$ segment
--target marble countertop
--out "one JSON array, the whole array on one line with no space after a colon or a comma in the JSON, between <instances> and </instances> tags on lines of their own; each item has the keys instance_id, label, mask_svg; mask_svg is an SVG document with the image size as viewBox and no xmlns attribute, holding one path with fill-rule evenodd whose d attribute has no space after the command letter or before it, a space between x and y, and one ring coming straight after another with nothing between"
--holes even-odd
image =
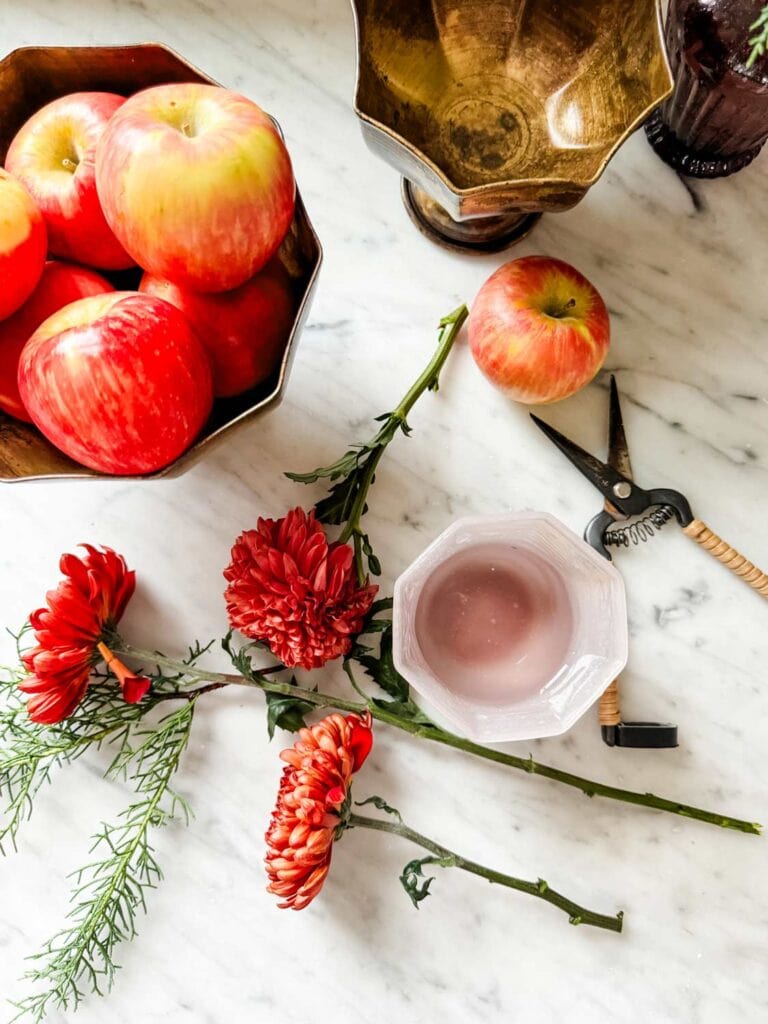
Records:
<instances>
[{"instance_id":1,"label":"marble countertop","mask_svg":"<svg viewBox=\"0 0 768 1024\"><path fill-rule=\"evenodd\" d=\"M178 783L198 814L190 828L170 826L156 840L166 875L107 1001L89 999L77 1014L49 1017L81 1024L241 1024L338 1022L597 1024L762 1022L766 1021L767 841L597 799L381 729L357 790L381 793L418 828L471 857L524 877L541 877L595 909L627 911L623 937L570 925L554 909L455 872L440 873L432 897L414 912L396 878L413 850L399 839L355 832L338 847L325 892L307 912L283 914L264 890L263 835L276 791L280 739L268 745L261 698L228 692L201 709ZM353 24L347 0L30 0L22 7L0 0L3 46L165 41L223 83L251 96L281 120L301 189L326 252L319 288L283 404L175 481L12 486L1 490L0 623L17 627L57 578L57 557L83 540L112 545L138 570L140 585L124 624L135 643L173 651L226 631L221 573L234 537L257 520L317 496L280 475L328 462L370 431L371 417L391 407L432 353L436 320L474 294L501 257L465 258L438 250L414 231L401 205L397 175L365 150L351 106L354 76ZM541 252L572 262L598 285L612 312L614 341L607 365L619 378L636 475L642 483L683 489L697 512L759 564L768 562L765 513L768 479L768 303L765 276L768 223L768 155L729 181L684 183L655 157L639 133L624 146L599 183L573 212L545 217L515 254ZM629 587L631 656L622 682L626 715L679 723L681 746L671 752L611 750L602 743L591 711L563 738L518 745L515 751L596 778L766 822L768 611L758 598L671 526L652 545L619 553L617 561ZM549 510L579 533L598 505L595 493L529 423L527 413L487 387L463 343L451 357L439 395L425 397L412 415L413 437L394 443L379 474L367 523L385 568L384 586L457 515L529 507ZM68 873L84 860L87 836L123 805L124 790L99 778L99 758L85 758L39 797L36 814L20 836L20 853L0 862L0 996L20 996L23 959L57 928L67 908ZM595 452L606 442L606 375L585 392L546 413L552 422Z\"/></svg>"}]
</instances>

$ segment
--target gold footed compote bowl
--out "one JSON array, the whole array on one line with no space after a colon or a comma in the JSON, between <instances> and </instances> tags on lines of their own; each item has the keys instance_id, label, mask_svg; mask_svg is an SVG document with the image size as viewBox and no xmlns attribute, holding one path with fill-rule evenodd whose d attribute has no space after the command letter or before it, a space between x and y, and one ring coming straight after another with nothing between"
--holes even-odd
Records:
<instances>
[{"instance_id":1,"label":"gold footed compote bowl","mask_svg":"<svg viewBox=\"0 0 768 1024\"><path fill-rule=\"evenodd\" d=\"M562 211L574 206L598 178L619 146L673 89L664 47L659 0L352 0L357 26L358 66L355 107L368 146L403 175L403 197L412 220L427 236L452 247L489 251L501 250L521 238L544 211Z\"/></svg>"}]
</instances>

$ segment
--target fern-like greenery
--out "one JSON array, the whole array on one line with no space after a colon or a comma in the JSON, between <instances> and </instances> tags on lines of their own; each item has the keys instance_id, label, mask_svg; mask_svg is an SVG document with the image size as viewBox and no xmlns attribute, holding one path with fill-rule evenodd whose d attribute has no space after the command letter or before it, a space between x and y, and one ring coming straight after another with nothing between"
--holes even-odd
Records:
<instances>
[{"instance_id":1,"label":"fern-like greenery","mask_svg":"<svg viewBox=\"0 0 768 1024\"><path fill-rule=\"evenodd\" d=\"M74 874L75 886L67 925L47 942L40 953L31 958L36 965L27 975L41 990L14 1004L18 1012L14 1020L26 1017L41 1023L52 1008L76 1009L88 989L100 995L110 989L118 966L115 959L117 945L136 936L138 912L145 912L147 895L163 876L152 846L152 831L179 817L189 821L190 810L186 801L171 788L171 782L188 742L196 701L184 701L155 727L129 733L110 768L110 774L121 776L135 785L136 797L113 824L102 824L90 849L95 858Z\"/></svg>"},{"instance_id":2,"label":"fern-like greenery","mask_svg":"<svg viewBox=\"0 0 768 1024\"><path fill-rule=\"evenodd\" d=\"M768 50L768 2L763 8L758 18L750 27L750 31L754 33L749 40L751 51L746 64L747 68L751 68Z\"/></svg>"},{"instance_id":3,"label":"fern-like greenery","mask_svg":"<svg viewBox=\"0 0 768 1024\"><path fill-rule=\"evenodd\" d=\"M153 707L153 702L139 705L129 705L115 699L115 684L93 684L86 700L65 723L52 728L30 722L26 713L24 695L16 688L22 672L7 672L0 682L0 852L6 853L9 847L15 848L18 830L32 812L34 798L42 785L50 780L54 769L77 759L90 747L98 747L105 743L122 745L127 741L131 728Z\"/></svg>"},{"instance_id":4,"label":"fern-like greenery","mask_svg":"<svg viewBox=\"0 0 768 1024\"><path fill-rule=\"evenodd\" d=\"M73 874L72 908L65 927L45 944L28 976L40 990L14 1004L18 1012L13 1019L27 1018L41 1023L51 1009L75 1009L88 989L100 995L111 987L118 966L115 958L119 942L135 937L138 913L146 911L147 894L163 876L151 843L154 830L177 818L189 821L190 806L170 785L190 735L197 697L179 693L186 678L183 671L166 673L158 666L149 673L153 683L151 692L138 704L125 704L110 673L95 670L85 699L65 722L52 727L31 723L26 712L25 696L18 688L24 670L5 670L0 677L0 851L15 847L18 830L32 812L34 798L44 783L52 780L55 769L74 761L91 748L113 747L114 755L105 776L123 779L133 786L135 797L114 823L103 823L93 838L90 861ZM146 718L166 701L178 697L181 702L153 725ZM210 646L193 645L181 666L192 666ZM16 640L21 652L22 636Z\"/></svg>"}]
</instances>

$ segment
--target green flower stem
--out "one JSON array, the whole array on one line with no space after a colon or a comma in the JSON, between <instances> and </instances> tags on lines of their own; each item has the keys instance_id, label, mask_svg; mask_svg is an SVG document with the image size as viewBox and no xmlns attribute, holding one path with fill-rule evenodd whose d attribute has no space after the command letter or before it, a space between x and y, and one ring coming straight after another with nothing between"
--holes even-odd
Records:
<instances>
[{"instance_id":1,"label":"green flower stem","mask_svg":"<svg viewBox=\"0 0 768 1024\"><path fill-rule=\"evenodd\" d=\"M367 576L363 559L363 533L360 520L365 511L367 494L374 479L377 467L386 449L384 446L378 448L370 458L366 466L360 489L350 512L350 516L338 539L338 543L345 543L352 539L353 545L355 566L358 582L361 587L365 584Z\"/></svg>"},{"instance_id":2,"label":"green flower stem","mask_svg":"<svg viewBox=\"0 0 768 1024\"><path fill-rule=\"evenodd\" d=\"M250 686L269 693L295 697L317 707L330 708L362 714L368 710L374 719L414 735L532 775L536 775L577 789L590 797L596 796L666 812L748 834L761 835L761 824L732 817L654 795L619 788L591 780L536 761L531 757L525 758L478 744L433 725L413 721L399 716L372 702L361 703L270 679L256 672L251 679L240 675L210 672L191 668L182 662L128 646L120 641L113 648L116 652L141 659L144 663L154 663L196 680L207 682ZM170 695L189 699L190 691Z\"/></svg>"},{"instance_id":3,"label":"green flower stem","mask_svg":"<svg viewBox=\"0 0 768 1024\"><path fill-rule=\"evenodd\" d=\"M599 914L581 906L551 888L542 879L534 882L521 879L490 869L473 861L466 859L419 833L402 822L378 819L351 813L347 820L348 826L366 828L395 835L408 840L447 862L452 866L483 878L492 883L502 885L546 901L567 914L571 923L589 925L619 933L622 929L623 912L618 912L615 916Z\"/></svg>"},{"instance_id":4,"label":"green flower stem","mask_svg":"<svg viewBox=\"0 0 768 1024\"><path fill-rule=\"evenodd\" d=\"M353 539L358 576L362 582L365 577L362 558L362 531L360 522L365 510L368 491L373 482L378 464L388 445L399 429L406 427L408 414L425 390L437 390L440 373L460 330L468 316L467 306L463 304L442 320L437 349L429 363L388 418L379 443L366 463L363 478L346 522L337 540L343 544Z\"/></svg>"},{"instance_id":5,"label":"green flower stem","mask_svg":"<svg viewBox=\"0 0 768 1024\"><path fill-rule=\"evenodd\" d=\"M635 805L642 806L690 818L720 827L760 836L762 828L760 824L716 813L648 793L643 793L619 788L591 780L536 761L531 757L524 758L484 746L431 725L426 725L402 719L380 708L372 707L371 713L374 718L425 739L431 740L476 756L578 789L589 797L597 796Z\"/></svg>"},{"instance_id":6,"label":"green flower stem","mask_svg":"<svg viewBox=\"0 0 768 1024\"><path fill-rule=\"evenodd\" d=\"M165 692L154 694L154 700L156 703L161 701L185 699L189 702L195 701L199 697L208 693L224 688L231 684L227 681L218 681L193 689L185 691ZM208 679L211 674L207 674Z\"/></svg>"}]
</instances>

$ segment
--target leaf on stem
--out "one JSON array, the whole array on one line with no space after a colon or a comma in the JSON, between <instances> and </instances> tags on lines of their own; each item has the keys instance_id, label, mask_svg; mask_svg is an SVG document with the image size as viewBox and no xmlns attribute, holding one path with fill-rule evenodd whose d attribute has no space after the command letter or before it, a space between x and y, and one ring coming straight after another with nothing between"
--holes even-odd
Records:
<instances>
[{"instance_id":1,"label":"leaf on stem","mask_svg":"<svg viewBox=\"0 0 768 1024\"><path fill-rule=\"evenodd\" d=\"M342 457L332 464L304 473L285 472L285 476L292 481L308 484L324 479L335 481L343 477L343 485L350 486L350 477L359 472L361 467L374 452L388 444L396 434L397 430L402 424L399 419L393 420L394 413L389 412L375 418L376 422L380 422L384 424L367 442L353 445ZM333 522L333 520L321 519L321 521Z\"/></svg>"},{"instance_id":2,"label":"leaf on stem","mask_svg":"<svg viewBox=\"0 0 768 1024\"><path fill-rule=\"evenodd\" d=\"M366 672L390 697L399 702L404 702L409 699L410 689L408 682L397 670L394 664L393 654L392 624L390 620L381 630L380 644L378 657L368 653L364 653L357 655L356 659Z\"/></svg>"},{"instance_id":3,"label":"leaf on stem","mask_svg":"<svg viewBox=\"0 0 768 1024\"><path fill-rule=\"evenodd\" d=\"M436 391L441 370L456 337L468 314L467 306L462 306L440 320L438 348L429 363L394 410L376 417L376 422L382 423L379 429L366 443L354 445L332 464L304 473L285 473L290 480L306 484L328 479L332 484L328 494L315 505L315 512L319 522L343 527L338 541L343 543L354 539L358 575L361 586L364 581L362 557L366 558L370 574L376 576L381 574L380 562L374 553L368 536L361 527L361 520L367 511L367 494L374 481L378 464L387 447L399 431L408 436L411 431L406 419L414 404L426 390Z\"/></svg>"},{"instance_id":4,"label":"leaf on stem","mask_svg":"<svg viewBox=\"0 0 768 1024\"><path fill-rule=\"evenodd\" d=\"M304 716L313 709L314 705L305 700L286 694L264 692L267 708L267 727L270 740L274 737L275 728L279 727L289 732L296 732L306 726ZM221 641L223 649L229 656L236 670L247 679L256 680L259 674L253 665L248 651L264 646L256 642L252 642L236 650L232 642L232 630ZM289 685L299 686L294 676L290 678Z\"/></svg>"},{"instance_id":5,"label":"leaf on stem","mask_svg":"<svg viewBox=\"0 0 768 1024\"><path fill-rule=\"evenodd\" d=\"M231 629L221 641L222 648L229 657L236 670L243 676L248 679L253 677L253 669L252 660L248 652L253 649L259 646L256 642L249 643L240 648L235 648L232 641L233 633Z\"/></svg>"},{"instance_id":6,"label":"leaf on stem","mask_svg":"<svg viewBox=\"0 0 768 1024\"><path fill-rule=\"evenodd\" d=\"M388 700L372 698L372 704L394 716L428 727L435 728L433 723L410 697L410 687L407 681L395 668L392 651L392 620L369 619L360 635L377 632L381 633L378 656L373 653L371 648L357 639L345 661L344 668L354 687L362 696L366 696L355 681L350 662L355 661L363 667L367 675L375 681L392 699ZM391 606L391 600L381 602L382 610Z\"/></svg>"},{"instance_id":7,"label":"leaf on stem","mask_svg":"<svg viewBox=\"0 0 768 1024\"><path fill-rule=\"evenodd\" d=\"M457 866L455 856L429 856L412 860L405 867L400 877L400 881L415 908L419 910L419 903L430 894L430 885L435 880L434 876L424 877L423 869L424 865L434 865L446 868Z\"/></svg>"},{"instance_id":8,"label":"leaf on stem","mask_svg":"<svg viewBox=\"0 0 768 1024\"><path fill-rule=\"evenodd\" d=\"M371 632L371 626L375 624L375 618L379 613L392 610L394 602L392 597L378 599L372 605L362 633ZM386 624L390 620L378 620Z\"/></svg>"},{"instance_id":9,"label":"leaf on stem","mask_svg":"<svg viewBox=\"0 0 768 1024\"><path fill-rule=\"evenodd\" d=\"M373 603L358 636L363 636L383 632L392 628L392 621L390 617L378 618L379 614L383 612L391 611L393 607L393 598L383 598Z\"/></svg>"},{"instance_id":10,"label":"leaf on stem","mask_svg":"<svg viewBox=\"0 0 768 1024\"><path fill-rule=\"evenodd\" d=\"M288 732L296 732L306 726L305 715L313 710L314 705L305 700L288 695L276 694L265 692L267 707L267 725L269 738L273 739L276 726ZM296 679L290 679L290 685L298 685Z\"/></svg>"},{"instance_id":11,"label":"leaf on stem","mask_svg":"<svg viewBox=\"0 0 768 1024\"><path fill-rule=\"evenodd\" d=\"M398 821L402 823L402 817L399 811L391 806L380 796L374 795L364 800L355 802L355 806L365 806L371 804L380 810L396 817Z\"/></svg>"}]
</instances>

